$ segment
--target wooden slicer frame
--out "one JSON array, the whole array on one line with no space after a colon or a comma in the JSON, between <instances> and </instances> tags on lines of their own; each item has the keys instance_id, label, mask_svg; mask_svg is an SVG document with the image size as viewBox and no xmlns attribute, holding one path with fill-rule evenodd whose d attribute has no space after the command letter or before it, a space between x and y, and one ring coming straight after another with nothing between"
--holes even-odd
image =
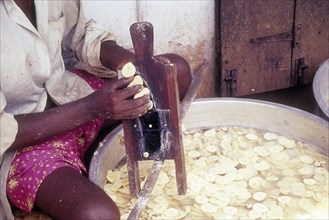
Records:
<instances>
[{"instance_id":1,"label":"wooden slicer frame","mask_svg":"<svg viewBox=\"0 0 329 220\"><path fill-rule=\"evenodd\" d=\"M130 28L130 32L135 52L137 63L137 70L150 90L153 103L153 107L147 114L135 119L123 121L123 126L129 179L130 195L137 197L140 193L141 189L139 175L138 162L144 160L163 161L169 159L175 161L177 190L179 194L185 194L187 189L185 165L180 121L180 109L176 66L167 58L160 56L155 57L153 49L153 27L151 23L145 22L139 22L133 24Z\"/></svg>"}]
</instances>

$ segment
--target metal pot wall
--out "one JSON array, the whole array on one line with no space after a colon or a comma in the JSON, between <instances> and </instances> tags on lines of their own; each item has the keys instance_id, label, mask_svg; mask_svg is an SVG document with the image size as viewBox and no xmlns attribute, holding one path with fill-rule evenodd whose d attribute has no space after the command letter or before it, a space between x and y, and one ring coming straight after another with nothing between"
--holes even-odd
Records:
<instances>
[{"instance_id":1,"label":"metal pot wall","mask_svg":"<svg viewBox=\"0 0 329 220\"><path fill-rule=\"evenodd\" d=\"M329 59L328 59L321 64L316 73L313 82L313 93L319 107L325 115L329 118Z\"/></svg>"},{"instance_id":2,"label":"metal pot wall","mask_svg":"<svg viewBox=\"0 0 329 220\"><path fill-rule=\"evenodd\" d=\"M279 104L268 102L248 99L234 98L210 98L208 99L199 99L193 102L182 124L188 129L199 128L208 128L224 126L239 126L258 129L266 131L275 132L302 141L306 142L318 148L329 157L329 122L317 116L298 109ZM125 157L125 151L123 143L123 131L120 125L104 139L93 156L89 170L89 176L90 180L102 188L106 180L106 174L109 169L114 169Z\"/></svg>"}]
</instances>

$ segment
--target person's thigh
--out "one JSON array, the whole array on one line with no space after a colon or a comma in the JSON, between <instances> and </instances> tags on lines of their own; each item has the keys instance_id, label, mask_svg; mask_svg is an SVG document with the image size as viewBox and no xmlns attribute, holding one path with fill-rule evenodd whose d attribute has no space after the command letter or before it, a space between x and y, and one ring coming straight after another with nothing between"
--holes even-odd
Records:
<instances>
[{"instance_id":1,"label":"person's thigh","mask_svg":"<svg viewBox=\"0 0 329 220\"><path fill-rule=\"evenodd\" d=\"M108 197L104 191L75 170L69 167L64 167L56 170L47 176L40 186L37 193L35 204L54 219L89 219L118 219L121 217L118 209L114 202Z\"/></svg>"}]
</instances>

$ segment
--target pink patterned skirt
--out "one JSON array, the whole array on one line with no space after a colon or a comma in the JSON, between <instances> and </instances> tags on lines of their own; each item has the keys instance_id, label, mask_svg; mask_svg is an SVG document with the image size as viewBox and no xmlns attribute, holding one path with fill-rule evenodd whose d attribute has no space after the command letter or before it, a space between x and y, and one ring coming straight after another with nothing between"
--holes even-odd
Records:
<instances>
[{"instance_id":1,"label":"pink patterned skirt","mask_svg":"<svg viewBox=\"0 0 329 220\"><path fill-rule=\"evenodd\" d=\"M23 148L17 151L17 153L12 163L9 171L6 190L8 198L12 204L21 209L28 212L32 211L38 189L43 180L52 172L57 169L63 167L71 167L81 173L87 172L84 164L83 163L84 154L93 142L98 134L99 130L103 124L103 120L95 120L77 127L70 131L50 138L40 144ZM94 90L99 89L103 84L103 80L88 73L82 70L72 71L87 81Z\"/></svg>"}]
</instances>

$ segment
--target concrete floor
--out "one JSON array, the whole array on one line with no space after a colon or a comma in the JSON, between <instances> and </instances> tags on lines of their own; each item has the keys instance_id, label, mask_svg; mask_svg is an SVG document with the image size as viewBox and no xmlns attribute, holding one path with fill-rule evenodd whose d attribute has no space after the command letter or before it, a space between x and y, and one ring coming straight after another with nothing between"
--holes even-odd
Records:
<instances>
[{"instance_id":1,"label":"concrete floor","mask_svg":"<svg viewBox=\"0 0 329 220\"><path fill-rule=\"evenodd\" d=\"M243 96L243 98L250 98L260 100L268 101L282 104L294 107L316 115L329 121L329 119L321 110L318 105L313 94L312 84L308 84L310 85L306 85L295 87L289 88L276 91L253 95Z\"/></svg>"}]
</instances>

